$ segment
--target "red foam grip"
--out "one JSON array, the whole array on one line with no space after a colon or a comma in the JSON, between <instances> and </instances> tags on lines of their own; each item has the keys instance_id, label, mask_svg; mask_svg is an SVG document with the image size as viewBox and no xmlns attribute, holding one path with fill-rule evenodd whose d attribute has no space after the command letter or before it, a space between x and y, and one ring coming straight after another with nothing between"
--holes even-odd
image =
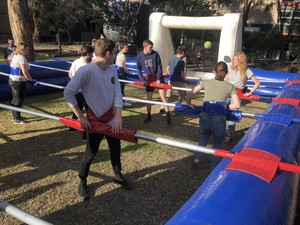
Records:
<instances>
[{"instance_id":1,"label":"red foam grip","mask_svg":"<svg viewBox=\"0 0 300 225\"><path fill-rule=\"evenodd\" d=\"M135 137L135 131L129 130L125 128L123 128L117 133L113 133L112 128L112 127L104 123L103 123L96 121L91 121L90 123L93 129L89 130L89 133L98 133L106 135L113 137L129 142L136 143L138 142L136 138Z\"/></svg>"}]
</instances>

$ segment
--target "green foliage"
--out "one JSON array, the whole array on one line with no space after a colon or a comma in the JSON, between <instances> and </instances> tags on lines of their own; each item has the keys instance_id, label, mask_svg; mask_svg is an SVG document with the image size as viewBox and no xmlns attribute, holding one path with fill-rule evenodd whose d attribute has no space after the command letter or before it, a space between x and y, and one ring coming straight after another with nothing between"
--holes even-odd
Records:
<instances>
[{"instance_id":1,"label":"green foliage","mask_svg":"<svg viewBox=\"0 0 300 225\"><path fill-rule=\"evenodd\" d=\"M212 12L210 9L210 4L212 4L208 1L202 0L192 0L194 1L188 0L175 0L171 1L165 0L161 1L155 0L149 0L150 3L155 10L164 11L169 15L184 16L207 16L212 14Z\"/></svg>"},{"instance_id":2,"label":"green foliage","mask_svg":"<svg viewBox=\"0 0 300 225\"><path fill-rule=\"evenodd\" d=\"M105 6L103 1L91 0L58 0L48 1L44 0L38 1L30 0L29 4L32 10L38 14L37 16L40 22L48 26L50 31L57 32L66 32L73 28L78 23L84 24L88 21L96 22L103 21L103 14L103 10L102 10Z\"/></svg>"},{"instance_id":3,"label":"green foliage","mask_svg":"<svg viewBox=\"0 0 300 225\"><path fill-rule=\"evenodd\" d=\"M300 56L300 41L298 38L298 42L293 42L291 46L290 52L291 56L295 58L299 58Z\"/></svg>"},{"instance_id":4,"label":"green foliage","mask_svg":"<svg viewBox=\"0 0 300 225\"><path fill-rule=\"evenodd\" d=\"M276 28L274 28L265 33L258 33L254 32L249 34L245 36L244 44L245 48L250 49L283 49L287 47L287 41Z\"/></svg>"}]
</instances>

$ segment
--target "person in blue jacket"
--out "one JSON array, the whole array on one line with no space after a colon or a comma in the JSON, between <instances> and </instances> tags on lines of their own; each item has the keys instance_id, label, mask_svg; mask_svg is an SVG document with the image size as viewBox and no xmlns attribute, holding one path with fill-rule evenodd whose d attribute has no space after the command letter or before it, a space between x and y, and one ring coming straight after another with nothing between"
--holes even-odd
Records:
<instances>
[{"instance_id":1,"label":"person in blue jacket","mask_svg":"<svg viewBox=\"0 0 300 225\"><path fill-rule=\"evenodd\" d=\"M149 86L149 82L156 81L157 86L164 82L162 74L162 64L161 59L159 53L153 50L153 42L150 40L145 40L143 43L143 51L140 52L137 57L137 66L138 76L141 81L146 85L147 100L152 100L154 88ZM164 110L167 114L167 124L172 126L172 121L170 115L169 107L165 106L161 112L162 114ZM147 103L147 117L144 121L144 123L151 122L152 118L151 117L151 105ZM167 102L164 89L159 89L159 93L162 101L166 103ZM146 75L146 77L143 76L142 69Z\"/></svg>"}]
</instances>

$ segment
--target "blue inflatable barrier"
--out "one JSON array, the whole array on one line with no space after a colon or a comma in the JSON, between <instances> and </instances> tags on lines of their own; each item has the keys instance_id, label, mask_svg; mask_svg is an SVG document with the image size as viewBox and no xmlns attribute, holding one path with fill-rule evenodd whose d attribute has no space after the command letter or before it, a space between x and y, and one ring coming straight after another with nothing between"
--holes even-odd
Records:
<instances>
[{"instance_id":1,"label":"blue inflatable barrier","mask_svg":"<svg viewBox=\"0 0 300 225\"><path fill-rule=\"evenodd\" d=\"M235 170L225 170L232 159L223 159L219 164L212 172L197 191L168 222L167 225L176 225L209 224L217 225L222 224L239 225L243 224L256 225L292 225L295 217L295 212L297 201L299 175L294 173L278 171L272 181L269 183L253 175L243 172ZM296 123L292 123L288 125L282 123L278 120L271 121L262 119L254 123L242 139L232 150L232 152L239 152L245 148L253 148L266 151L275 155L281 157L281 161L298 165L299 161L300 133L300 125ZM294 118L300 118L300 114L299 105L283 104L273 102L266 110L264 114L272 114L285 115ZM276 96L279 98L290 98L300 100L300 85L288 85ZM300 76L293 75L293 79L300 79Z\"/></svg>"},{"instance_id":2,"label":"blue inflatable barrier","mask_svg":"<svg viewBox=\"0 0 300 225\"><path fill-rule=\"evenodd\" d=\"M43 82L62 86L66 86L69 81L68 73L66 72L48 69L39 67L31 66L29 71L32 77L37 80ZM39 85L35 86L28 83L27 86L27 95L36 95L54 92L59 91L59 89ZM53 68L61 70L69 70L71 64L63 61L46 61L44 62L37 62L31 63L34 65ZM0 100L9 99L12 97L10 85L9 87L8 83L8 77L6 76L0 75ZM9 64L0 64L0 72L7 74L10 74L10 68Z\"/></svg>"}]
</instances>

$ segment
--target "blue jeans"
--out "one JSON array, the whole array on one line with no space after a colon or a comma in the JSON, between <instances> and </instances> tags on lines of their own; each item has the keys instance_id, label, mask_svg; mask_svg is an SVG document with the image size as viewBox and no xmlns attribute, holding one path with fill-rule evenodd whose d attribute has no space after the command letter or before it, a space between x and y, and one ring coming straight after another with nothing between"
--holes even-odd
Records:
<instances>
[{"instance_id":1,"label":"blue jeans","mask_svg":"<svg viewBox=\"0 0 300 225\"><path fill-rule=\"evenodd\" d=\"M229 121L228 124L227 131L233 133L235 132L236 122L232 121ZM226 104L230 104L232 101L231 97L230 99L229 97L226 101Z\"/></svg>"},{"instance_id":2,"label":"blue jeans","mask_svg":"<svg viewBox=\"0 0 300 225\"><path fill-rule=\"evenodd\" d=\"M226 117L217 115L218 116L209 116L209 115L205 113L201 113L200 118L200 128L202 132L202 133L199 140L199 145L202 146L206 146L211 135L213 136L213 148L216 149L222 149L223 144L225 135L226 133ZM219 163L220 159L219 157L212 156L211 162L210 166L211 170ZM203 153L196 153L195 155L195 159L200 159Z\"/></svg>"}]
</instances>

